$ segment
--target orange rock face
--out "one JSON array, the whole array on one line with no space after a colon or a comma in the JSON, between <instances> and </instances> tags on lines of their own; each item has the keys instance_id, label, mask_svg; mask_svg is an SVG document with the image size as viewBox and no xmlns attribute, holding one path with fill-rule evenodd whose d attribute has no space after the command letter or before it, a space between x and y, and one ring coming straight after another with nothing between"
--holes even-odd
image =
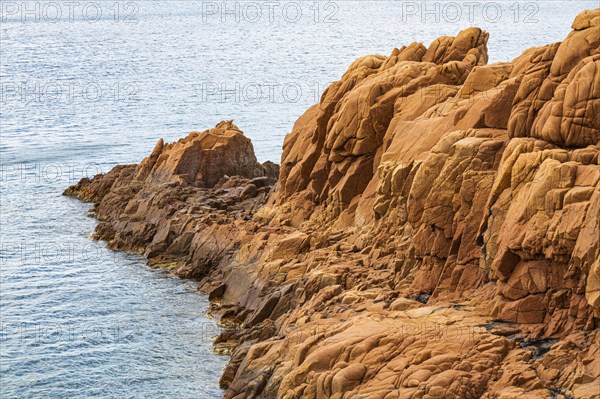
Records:
<instances>
[{"instance_id":1,"label":"orange rock face","mask_svg":"<svg viewBox=\"0 0 600 399\"><path fill-rule=\"evenodd\" d=\"M511 62L487 65L487 33L474 27L436 40L428 48L417 42L393 51L390 56L366 56L354 62L342 77L324 92L320 102L308 109L285 139L279 177L275 164L257 164L250 142L233 124L224 122L209 131L193 134L169 146L159 142L150 157L138 165L121 166L69 189L68 193L93 202L100 221L96 234L116 248L143 250L152 264L171 265L180 276L201 278L201 289L210 294L213 314L229 326L216 341L216 348L232 355L221 380L227 398L541 398L554 397L599 398L600 390L600 9L580 13L565 41L528 50Z\"/></svg>"},{"instance_id":2,"label":"orange rock face","mask_svg":"<svg viewBox=\"0 0 600 399\"><path fill-rule=\"evenodd\" d=\"M176 143L164 144L163 139L159 140L150 156L137 165L118 166L105 175L98 175L92 180L84 179L64 193L84 200L96 202L94 209L99 221L96 231L96 238L107 240L111 248L143 251L154 263L165 264L175 267L180 275L189 277L202 275L213 255L207 247L204 260L192 264L188 262L191 248L201 246L210 247L209 241L205 238L198 242L200 226L207 228L218 225L229 226L239 220L250 219L256 209L266 198L278 175L278 166L269 162L261 165L257 162L251 141L231 122L220 122L215 128L201 132L193 132ZM232 232L236 230L232 227L228 227Z\"/></svg>"}]
</instances>

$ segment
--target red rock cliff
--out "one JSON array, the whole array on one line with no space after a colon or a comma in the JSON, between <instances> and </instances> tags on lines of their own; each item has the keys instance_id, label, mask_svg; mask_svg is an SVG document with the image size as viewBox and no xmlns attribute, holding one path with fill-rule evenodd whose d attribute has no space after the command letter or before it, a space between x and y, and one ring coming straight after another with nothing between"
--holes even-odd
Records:
<instances>
[{"instance_id":1,"label":"red rock cliff","mask_svg":"<svg viewBox=\"0 0 600 399\"><path fill-rule=\"evenodd\" d=\"M151 156L138 165L124 166L68 189L68 193L96 202L99 238L108 239L114 248L143 249L151 262L172 267L178 275L201 278L201 288L210 294L214 314L231 325L216 341L216 347L233 355L222 378L226 398L496 398L600 398L600 9L580 13L565 41L527 50L510 63L487 64L487 33L475 27L435 41L428 48L418 42L395 50L388 56L368 56L355 61L341 79L325 90L319 103L308 109L285 139L279 179L274 164L258 165L249 142L231 122L166 146L160 141Z\"/></svg>"}]
</instances>

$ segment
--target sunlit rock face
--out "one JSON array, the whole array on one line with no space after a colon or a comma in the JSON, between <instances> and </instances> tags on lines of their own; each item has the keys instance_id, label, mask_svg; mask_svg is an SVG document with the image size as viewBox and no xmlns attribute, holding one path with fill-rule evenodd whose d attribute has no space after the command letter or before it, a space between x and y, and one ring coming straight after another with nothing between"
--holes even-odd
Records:
<instances>
[{"instance_id":1,"label":"sunlit rock face","mask_svg":"<svg viewBox=\"0 0 600 399\"><path fill-rule=\"evenodd\" d=\"M250 141L230 121L167 146L160 141L151 155L138 165L124 166L68 189L68 193L97 203L98 237L109 240L114 248L144 250L151 263L171 268L180 276L200 278L200 289L210 294L213 315L231 326L216 340L216 349L232 354L222 378L226 398L540 398L555 397L600 398L600 8L580 13L565 41L527 50L511 62L487 65L487 33L474 27L436 40L428 47L417 42L394 50L390 56L373 55L360 58L300 117L285 140L280 171L274 163L257 164Z\"/></svg>"}]
</instances>

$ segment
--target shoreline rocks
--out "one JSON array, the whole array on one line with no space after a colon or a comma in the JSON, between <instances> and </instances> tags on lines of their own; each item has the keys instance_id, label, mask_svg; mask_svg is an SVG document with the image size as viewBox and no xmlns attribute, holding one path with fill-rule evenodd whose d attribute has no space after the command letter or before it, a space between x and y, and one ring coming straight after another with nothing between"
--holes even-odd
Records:
<instances>
[{"instance_id":1,"label":"shoreline rocks","mask_svg":"<svg viewBox=\"0 0 600 399\"><path fill-rule=\"evenodd\" d=\"M212 303L211 313L230 327L214 342L218 351L232 354L221 380L227 398L493 398L600 397L600 46L600 8L580 13L565 41L527 50L510 63L487 64L487 33L475 27L435 40L429 48L417 42L393 51L389 57L377 55L360 58L300 117L284 141L281 169L272 163L258 164L251 143L232 122L222 122L214 128L167 145L160 139L151 155L138 165L124 165L69 188L65 193L93 203L99 221L95 238L107 240L112 249L143 251L150 264L168 268L181 277L195 278Z\"/></svg>"}]
</instances>

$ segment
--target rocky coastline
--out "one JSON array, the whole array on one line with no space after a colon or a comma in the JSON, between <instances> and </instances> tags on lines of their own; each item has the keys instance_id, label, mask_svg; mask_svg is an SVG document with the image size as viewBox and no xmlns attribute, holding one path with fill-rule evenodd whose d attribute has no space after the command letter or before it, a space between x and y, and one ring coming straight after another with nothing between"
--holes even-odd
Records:
<instances>
[{"instance_id":1,"label":"rocky coastline","mask_svg":"<svg viewBox=\"0 0 600 399\"><path fill-rule=\"evenodd\" d=\"M151 265L168 269L180 277L199 279L200 290L210 296L212 315L228 326L215 342L215 350L232 354L221 380L225 398L323 398L336 399L469 398L600 398L600 9L583 11L573 22L570 34L561 42L526 50L511 62L487 64L487 32L474 27L437 39L428 47L416 42L393 50L389 56L371 55L356 60L339 80L326 89L319 102L304 112L286 137L280 165L257 162L251 141L230 120L167 145L161 138L150 155L138 164L120 166L66 189L65 194L93 203L98 223L94 238L107 241L111 249L141 251Z\"/></svg>"}]
</instances>

